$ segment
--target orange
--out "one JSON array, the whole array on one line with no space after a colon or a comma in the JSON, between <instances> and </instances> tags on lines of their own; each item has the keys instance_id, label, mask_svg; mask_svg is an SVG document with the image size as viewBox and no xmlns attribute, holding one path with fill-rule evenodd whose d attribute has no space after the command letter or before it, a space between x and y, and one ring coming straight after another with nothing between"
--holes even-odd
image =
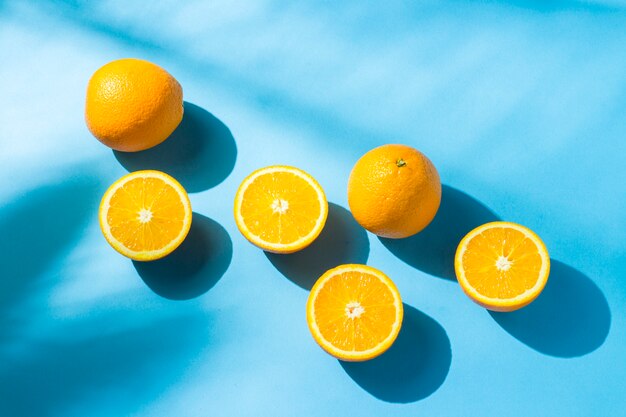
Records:
<instances>
[{"instance_id":1,"label":"orange","mask_svg":"<svg viewBox=\"0 0 626 417\"><path fill-rule=\"evenodd\" d=\"M431 161L419 151L409 146L390 144L373 149L361 157L353 168L349 178L348 189L348 200L351 211L357 222L366 229L379 236L390 238L404 238L418 233L430 223L438 210L441 198L441 185L438 173Z\"/></svg>"},{"instance_id":2,"label":"orange","mask_svg":"<svg viewBox=\"0 0 626 417\"><path fill-rule=\"evenodd\" d=\"M371 359L385 352L394 342L401 328L403 316L403 306L399 292L394 283L381 271L365 265L349 264L339 266L324 273L312 288L307 304L307 322L314 339L326 352L339 359L347 361L362 361Z\"/></svg>"},{"instance_id":3,"label":"orange","mask_svg":"<svg viewBox=\"0 0 626 417\"><path fill-rule=\"evenodd\" d=\"M459 244L455 257L455 269L458 282L465 293L474 301L485 308L496 311L512 311L523 307L530 303L541 293L548 279L550 267L550 259L545 245L537 235L526 227L510 222L491 222L478 227L467 234Z\"/></svg>"},{"instance_id":4,"label":"orange","mask_svg":"<svg viewBox=\"0 0 626 417\"><path fill-rule=\"evenodd\" d=\"M235 197L234 212L236 223L240 231L250 242L267 251L279 253L290 253L303 249L315 240L324 227L328 213L328 204L323 189L313 177L298 168L283 166L271 166L257 170L249 175L241 184Z\"/></svg>"},{"instance_id":5,"label":"orange","mask_svg":"<svg viewBox=\"0 0 626 417\"><path fill-rule=\"evenodd\" d=\"M105 193L100 204L99 215L100 227L108 243L120 253L134 260L147 261L161 258L172 252L182 243L189 231L192 219L192 209L187 193L175 179L160 171L147 170L130 173L116 181Z\"/></svg>"},{"instance_id":6,"label":"orange","mask_svg":"<svg viewBox=\"0 0 626 417\"><path fill-rule=\"evenodd\" d=\"M173 132L182 120L183 112L183 97L182 88L175 78L162 68L145 60L133 59L120 59L106 64L95 72L89 81L87 88L85 115L87 125L92 134L105 145L116 150L131 152L144 150L160 144Z\"/></svg>"}]
</instances>

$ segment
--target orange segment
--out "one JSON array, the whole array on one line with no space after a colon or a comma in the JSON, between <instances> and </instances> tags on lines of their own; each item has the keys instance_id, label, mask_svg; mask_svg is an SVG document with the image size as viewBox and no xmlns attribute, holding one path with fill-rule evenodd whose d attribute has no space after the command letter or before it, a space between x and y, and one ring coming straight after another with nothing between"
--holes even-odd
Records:
<instances>
[{"instance_id":1,"label":"orange segment","mask_svg":"<svg viewBox=\"0 0 626 417\"><path fill-rule=\"evenodd\" d=\"M393 344L400 330L403 314L403 308L400 295L394 283L382 272L374 268L363 265L348 264L339 266L326 272L316 283L312 289L307 304L307 320L309 328L316 342L328 353L340 359L350 361L362 361L371 359L383 353Z\"/></svg>"},{"instance_id":2,"label":"orange segment","mask_svg":"<svg viewBox=\"0 0 626 417\"><path fill-rule=\"evenodd\" d=\"M548 279L550 263L548 252L544 244L536 234L524 226L508 222L492 222L478 227L466 235L459 245L455 257L455 269L458 281L465 293L474 301L486 308L497 311L512 311L523 307L533 301L543 289Z\"/></svg>"},{"instance_id":3,"label":"orange segment","mask_svg":"<svg viewBox=\"0 0 626 417\"><path fill-rule=\"evenodd\" d=\"M160 171L139 171L124 176L114 183L104 194L99 211L100 226L106 239L115 250L132 259L143 261L159 259L174 251L185 238L190 228L192 215L191 206L188 196L184 189L175 179Z\"/></svg>"},{"instance_id":4,"label":"orange segment","mask_svg":"<svg viewBox=\"0 0 626 417\"><path fill-rule=\"evenodd\" d=\"M253 172L240 185L235 199L234 214L237 225L242 234L252 243L265 250L281 253L290 253L304 248L315 240L323 228L328 214L328 204L321 186L307 173L297 168L284 166L271 166Z\"/></svg>"}]
</instances>

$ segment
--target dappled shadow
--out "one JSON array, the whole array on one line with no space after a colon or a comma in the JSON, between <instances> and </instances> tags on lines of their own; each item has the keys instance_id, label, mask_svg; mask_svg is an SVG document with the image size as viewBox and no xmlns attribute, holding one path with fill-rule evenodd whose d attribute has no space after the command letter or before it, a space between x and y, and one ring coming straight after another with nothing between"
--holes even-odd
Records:
<instances>
[{"instance_id":1,"label":"dappled shadow","mask_svg":"<svg viewBox=\"0 0 626 417\"><path fill-rule=\"evenodd\" d=\"M444 328L435 320L414 308L404 304L404 319L400 333L397 339L388 351L378 357L366 362L339 362L349 376L361 387L375 397L384 401L398 403L406 403L418 401L431 395L442 385L446 378L451 364L452 355L450 341Z\"/></svg>"},{"instance_id":2,"label":"dappled shadow","mask_svg":"<svg viewBox=\"0 0 626 417\"><path fill-rule=\"evenodd\" d=\"M0 341L9 335L6 333L19 329L20 323L28 318L20 314L13 314L12 309L26 299L32 297L41 286L38 278L48 270L55 261L67 253L84 228L89 217L96 215L100 197L96 195L98 182L95 178L84 176L45 186L29 191L0 209L0 254L0 316Z\"/></svg>"},{"instance_id":3,"label":"dappled shadow","mask_svg":"<svg viewBox=\"0 0 626 417\"><path fill-rule=\"evenodd\" d=\"M575 0L552 0L548 1L542 0L492 0L489 2L500 4L531 10L544 13L549 12L577 11L600 12L611 12L620 10L621 9L614 4L610 4L610 2Z\"/></svg>"},{"instance_id":4,"label":"dappled shadow","mask_svg":"<svg viewBox=\"0 0 626 417\"><path fill-rule=\"evenodd\" d=\"M278 254L265 252L268 259L282 274L302 288L311 289L316 280L327 270L342 264L352 263L365 264L369 254L369 241L366 231L358 225L348 210L334 203L329 203L328 217L323 230L316 240L308 247L298 252L290 254Z\"/></svg>"},{"instance_id":5,"label":"dappled shadow","mask_svg":"<svg viewBox=\"0 0 626 417\"><path fill-rule=\"evenodd\" d=\"M80 320L58 330L58 336L32 343L27 351L14 359L0 363L0 377L4 383L0 384L0 415L9 417L56 416L71 407L89 400L90 396L105 393L109 396L108 403L112 409L111 415L127 415L156 398L162 390L169 387L182 374L194 357L208 343L210 324L205 317L188 315L174 318L160 319L141 326L115 331L106 330L112 322L122 323L125 317L105 317L95 320ZM115 401L115 393L122 395L123 401ZM103 328L95 333L93 328Z\"/></svg>"},{"instance_id":6,"label":"dappled shadow","mask_svg":"<svg viewBox=\"0 0 626 417\"><path fill-rule=\"evenodd\" d=\"M611 321L611 314L607 300L601 291L590 278L573 268L558 261L551 260L551 272L545 288L536 300L529 305L519 310L507 313L489 312L497 323L514 337L535 350L548 355L560 357L576 357L590 353L603 344L609 332Z\"/></svg>"},{"instance_id":7,"label":"dappled shadow","mask_svg":"<svg viewBox=\"0 0 626 417\"><path fill-rule=\"evenodd\" d=\"M133 265L144 282L156 293L168 299L180 300L198 297L214 286L227 270L232 258L232 242L228 233L220 224L209 218L194 212L192 224L188 235L182 244L172 253L164 258L155 261L147 262L133 261Z\"/></svg>"},{"instance_id":8,"label":"dappled shadow","mask_svg":"<svg viewBox=\"0 0 626 417\"><path fill-rule=\"evenodd\" d=\"M191 68L223 86L227 86L234 95L256 105L261 102L265 110L280 118L286 118L327 137L331 131L335 135L342 135L349 130L354 137L378 142L382 140L383 130L375 134L355 123L322 106L315 106L291 94L282 93L260 81L255 77L246 77L214 60L190 52L187 48L171 47L167 43L159 42L152 36L142 35L103 17L91 3L87 2L78 5L71 1L50 1L38 3L38 6L46 12L78 28L102 35L133 48L156 52L167 55L169 59ZM387 141L393 140L393 136L388 134Z\"/></svg>"},{"instance_id":9,"label":"dappled shadow","mask_svg":"<svg viewBox=\"0 0 626 417\"><path fill-rule=\"evenodd\" d=\"M454 258L457 246L463 237L474 228L485 223L498 220L497 215L477 200L465 193L447 185L443 185L441 205L433 221L421 232L411 237L400 239L379 238L383 245L404 262L415 268L434 276L452 280L456 279L454 268Z\"/></svg>"},{"instance_id":10,"label":"dappled shadow","mask_svg":"<svg viewBox=\"0 0 626 417\"><path fill-rule=\"evenodd\" d=\"M219 184L232 172L236 161L237 149L235 141L229 129L216 117L202 108L191 103L185 102L183 118L180 124L167 140L156 146L147 150L138 152L129 152L113 151L116 158L128 171L134 171L148 169L155 169L168 173L179 181L188 192L194 192L203 191Z\"/></svg>"}]
</instances>

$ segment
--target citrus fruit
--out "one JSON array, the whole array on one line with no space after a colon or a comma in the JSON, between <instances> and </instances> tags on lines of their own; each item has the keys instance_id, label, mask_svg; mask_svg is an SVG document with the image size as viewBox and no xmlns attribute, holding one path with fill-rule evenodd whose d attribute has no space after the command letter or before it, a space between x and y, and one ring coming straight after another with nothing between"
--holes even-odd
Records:
<instances>
[{"instance_id":1,"label":"citrus fruit","mask_svg":"<svg viewBox=\"0 0 626 417\"><path fill-rule=\"evenodd\" d=\"M394 283L381 271L365 265L349 264L339 266L324 273L312 288L307 303L307 322L314 339L326 352L339 359L347 361L362 361L371 359L385 352L394 342L400 330L403 317L403 306L399 292Z\"/></svg>"},{"instance_id":2,"label":"citrus fruit","mask_svg":"<svg viewBox=\"0 0 626 417\"><path fill-rule=\"evenodd\" d=\"M99 211L100 227L108 243L120 253L134 260L145 261L155 260L164 257L173 251L182 243L190 229L192 218L191 205L186 191L175 179L160 171L147 170L130 173L124 176L111 185L102 198Z\"/></svg>"},{"instance_id":3,"label":"citrus fruit","mask_svg":"<svg viewBox=\"0 0 626 417\"><path fill-rule=\"evenodd\" d=\"M236 194L234 208L234 216L239 230L250 242L267 251L279 253L290 253L303 249L315 240L323 229L328 213L328 204L323 190L317 181L307 173L297 168L286 166L270 166L255 171L244 179Z\"/></svg>"},{"instance_id":4,"label":"citrus fruit","mask_svg":"<svg viewBox=\"0 0 626 417\"><path fill-rule=\"evenodd\" d=\"M87 88L85 115L87 125L92 134L105 145L116 150L129 152L145 150L161 143L173 132L182 120L183 112L183 95L181 86L173 76L157 65L144 60L134 59L120 59L106 64L95 72L89 81Z\"/></svg>"},{"instance_id":5,"label":"citrus fruit","mask_svg":"<svg viewBox=\"0 0 626 417\"><path fill-rule=\"evenodd\" d=\"M526 227L510 222L491 222L475 228L464 237L458 246L455 257L455 270L458 281L464 292L474 301L485 308L496 311L511 311L524 307L535 299L542 291L547 281L550 268L550 259L545 245L537 235Z\"/></svg>"},{"instance_id":6,"label":"citrus fruit","mask_svg":"<svg viewBox=\"0 0 626 417\"><path fill-rule=\"evenodd\" d=\"M419 151L409 146L393 144L387 144L369 151L358 160L351 172L348 185L348 200L351 211L357 222L366 229L379 236L390 238L403 238L416 234L427 226L435 216L441 200L441 185L438 173L431 161Z\"/></svg>"}]
</instances>

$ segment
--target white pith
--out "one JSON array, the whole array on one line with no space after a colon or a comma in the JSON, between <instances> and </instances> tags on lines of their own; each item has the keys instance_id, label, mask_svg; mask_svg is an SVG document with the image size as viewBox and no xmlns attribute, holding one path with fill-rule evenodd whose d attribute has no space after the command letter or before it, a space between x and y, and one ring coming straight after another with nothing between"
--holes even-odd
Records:
<instances>
[{"instance_id":1,"label":"white pith","mask_svg":"<svg viewBox=\"0 0 626 417\"><path fill-rule=\"evenodd\" d=\"M508 258L504 256L500 256L496 261L495 265L498 270L503 271L507 271L511 268L512 264L512 263Z\"/></svg>"},{"instance_id":2,"label":"white pith","mask_svg":"<svg viewBox=\"0 0 626 417\"><path fill-rule=\"evenodd\" d=\"M365 311L364 307L358 302L354 301L347 304L345 310L347 317L351 319L359 318Z\"/></svg>"},{"instance_id":3,"label":"white pith","mask_svg":"<svg viewBox=\"0 0 626 417\"><path fill-rule=\"evenodd\" d=\"M151 220L153 215L152 212L148 209L143 208L139 211L138 216L138 220L142 223L147 223Z\"/></svg>"},{"instance_id":4,"label":"white pith","mask_svg":"<svg viewBox=\"0 0 626 417\"><path fill-rule=\"evenodd\" d=\"M283 199L276 199L272 202L271 207L273 212L276 213L282 214L286 213L289 208L289 202Z\"/></svg>"}]
</instances>

